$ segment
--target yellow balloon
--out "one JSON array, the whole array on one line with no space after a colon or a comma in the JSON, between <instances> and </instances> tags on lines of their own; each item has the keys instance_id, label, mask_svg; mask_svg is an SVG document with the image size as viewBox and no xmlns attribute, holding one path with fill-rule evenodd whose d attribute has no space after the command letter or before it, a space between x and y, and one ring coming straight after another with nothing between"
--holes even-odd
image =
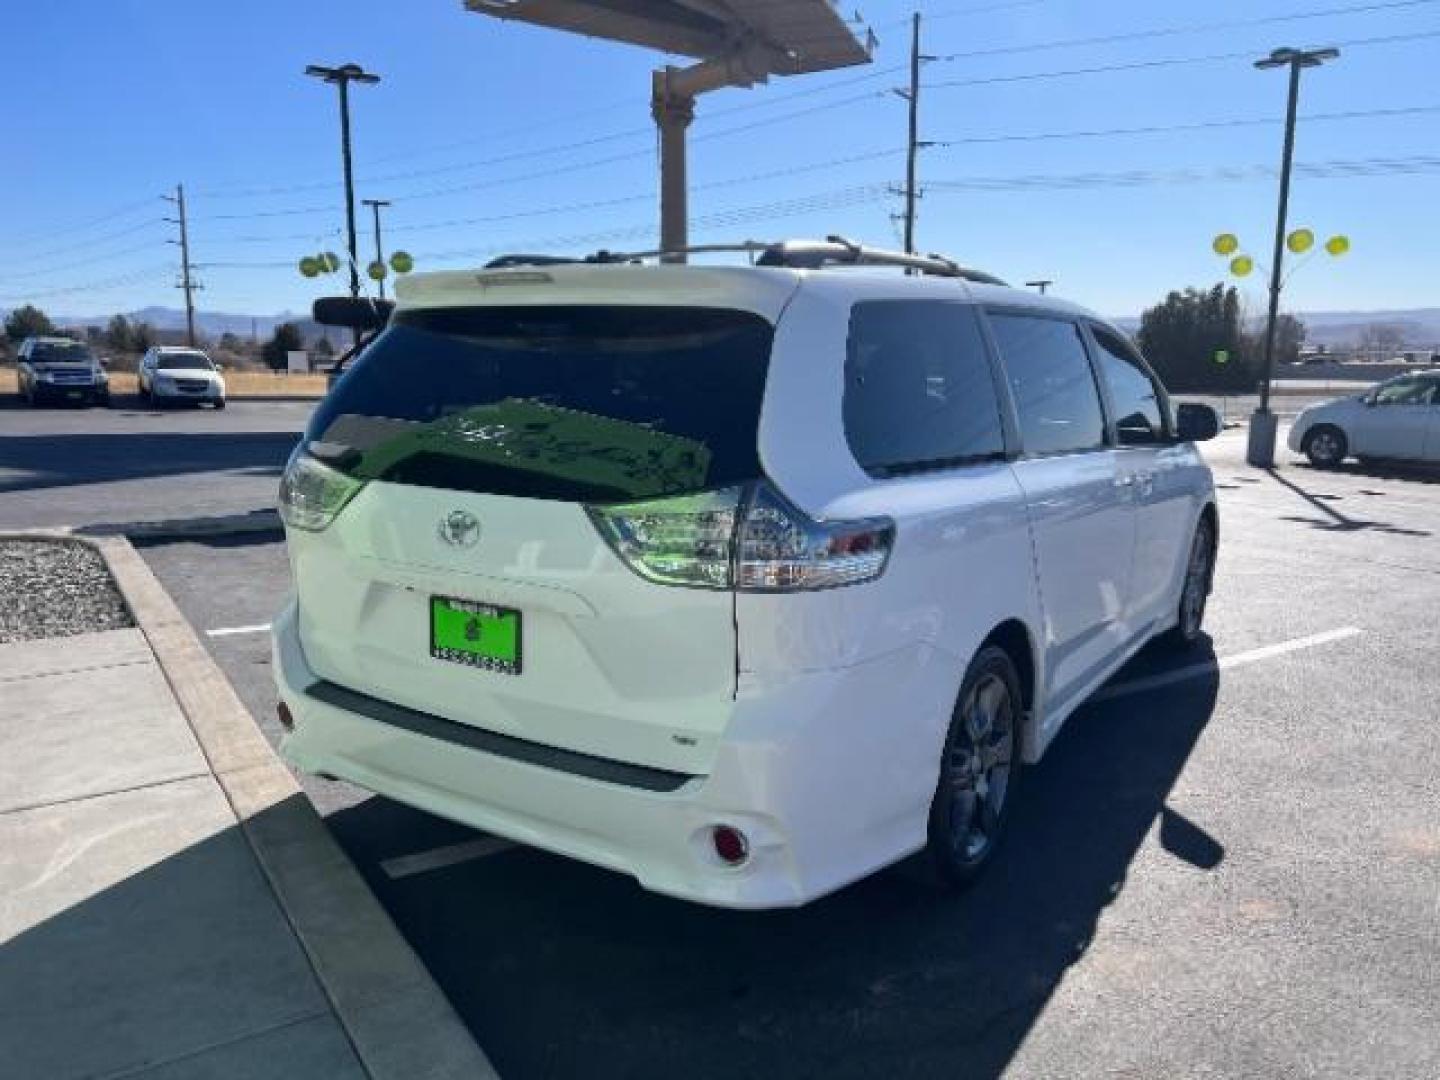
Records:
<instances>
[{"instance_id":1,"label":"yellow balloon","mask_svg":"<svg viewBox=\"0 0 1440 1080\"><path fill-rule=\"evenodd\" d=\"M1234 234L1223 233L1216 236L1212 244L1212 248L1216 254L1224 256L1234 253L1239 247L1239 240Z\"/></svg>"},{"instance_id":2,"label":"yellow balloon","mask_svg":"<svg viewBox=\"0 0 1440 1080\"><path fill-rule=\"evenodd\" d=\"M402 250L394 252L390 259L390 266L396 273L403 274L407 274L413 270L414 262L413 258L409 253Z\"/></svg>"},{"instance_id":3,"label":"yellow balloon","mask_svg":"<svg viewBox=\"0 0 1440 1080\"><path fill-rule=\"evenodd\" d=\"M1325 248L1328 253L1333 256L1340 256L1346 254L1350 249L1350 242L1347 236L1341 235L1335 235L1328 239L1325 244Z\"/></svg>"},{"instance_id":4,"label":"yellow balloon","mask_svg":"<svg viewBox=\"0 0 1440 1080\"><path fill-rule=\"evenodd\" d=\"M1313 246L1315 238L1313 232L1305 227L1291 232L1287 239L1287 247L1293 254L1302 254L1307 251Z\"/></svg>"},{"instance_id":5,"label":"yellow balloon","mask_svg":"<svg viewBox=\"0 0 1440 1080\"><path fill-rule=\"evenodd\" d=\"M309 256L299 259L299 271L304 277L311 278L316 277L321 271L320 263L316 258Z\"/></svg>"},{"instance_id":6,"label":"yellow balloon","mask_svg":"<svg viewBox=\"0 0 1440 1080\"><path fill-rule=\"evenodd\" d=\"M372 280L379 281L383 280L387 274L387 270L385 264L378 260L372 260L367 267L367 274Z\"/></svg>"},{"instance_id":7,"label":"yellow balloon","mask_svg":"<svg viewBox=\"0 0 1440 1080\"><path fill-rule=\"evenodd\" d=\"M1248 275L1252 272L1254 265L1252 258L1247 255L1241 255L1236 257L1230 262L1229 266L1231 273L1238 277L1243 277Z\"/></svg>"}]
</instances>

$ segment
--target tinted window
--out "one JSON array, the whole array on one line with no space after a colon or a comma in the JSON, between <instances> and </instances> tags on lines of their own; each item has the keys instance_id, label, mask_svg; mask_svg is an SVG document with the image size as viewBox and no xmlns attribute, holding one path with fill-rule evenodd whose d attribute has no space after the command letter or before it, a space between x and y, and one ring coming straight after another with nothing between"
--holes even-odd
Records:
<instances>
[{"instance_id":1,"label":"tinted window","mask_svg":"<svg viewBox=\"0 0 1440 1080\"><path fill-rule=\"evenodd\" d=\"M1406 404L1423 404L1429 402L1433 388L1439 383L1428 378L1413 376L1407 376L1381 385L1377 390L1375 396L1377 404L1385 405Z\"/></svg>"},{"instance_id":2,"label":"tinted window","mask_svg":"<svg viewBox=\"0 0 1440 1080\"><path fill-rule=\"evenodd\" d=\"M947 302L902 301L855 304L851 315L845 375L844 423L851 452L872 477L1003 457L1004 447L998 402L987 352L973 307Z\"/></svg>"},{"instance_id":3,"label":"tinted window","mask_svg":"<svg viewBox=\"0 0 1440 1080\"><path fill-rule=\"evenodd\" d=\"M73 342L35 342L29 355L32 362L40 363L92 364L92 355L86 346Z\"/></svg>"},{"instance_id":4,"label":"tinted window","mask_svg":"<svg viewBox=\"0 0 1440 1080\"><path fill-rule=\"evenodd\" d=\"M1104 421L1098 392L1078 327L1068 321L1007 313L991 313L990 318L1016 404L1026 454L1048 454L1090 449L1105 444Z\"/></svg>"},{"instance_id":5,"label":"tinted window","mask_svg":"<svg viewBox=\"0 0 1440 1080\"><path fill-rule=\"evenodd\" d=\"M698 307L485 307L403 312L356 359L318 408L307 431L313 454L357 476L401 483L541 499L604 501L650 498L730 485L759 477L757 426L773 331L769 323L750 313Z\"/></svg>"},{"instance_id":6,"label":"tinted window","mask_svg":"<svg viewBox=\"0 0 1440 1080\"><path fill-rule=\"evenodd\" d=\"M1092 332L1098 346L1099 365L1114 409L1118 440L1121 445L1140 445L1158 443L1166 437L1161 401L1154 382L1131 350L1107 330L1092 326Z\"/></svg>"},{"instance_id":7,"label":"tinted window","mask_svg":"<svg viewBox=\"0 0 1440 1080\"><path fill-rule=\"evenodd\" d=\"M154 366L159 370L190 370L211 369L212 365L208 358L203 354L197 353L165 353L158 355Z\"/></svg>"}]
</instances>

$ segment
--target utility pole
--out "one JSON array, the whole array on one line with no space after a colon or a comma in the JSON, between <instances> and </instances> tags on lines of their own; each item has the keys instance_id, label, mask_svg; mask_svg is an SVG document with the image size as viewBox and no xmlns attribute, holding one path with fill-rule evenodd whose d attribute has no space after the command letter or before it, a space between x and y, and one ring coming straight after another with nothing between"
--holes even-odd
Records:
<instances>
[{"instance_id":1,"label":"utility pole","mask_svg":"<svg viewBox=\"0 0 1440 1080\"><path fill-rule=\"evenodd\" d=\"M389 200L369 199L363 199L362 203L372 208L374 217L374 229L376 260L383 268L384 264L380 209L390 205ZM385 280L383 276L378 279L379 296L381 300L385 298Z\"/></svg>"},{"instance_id":2,"label":"utility pole","mask_svg":"<svg viewBox=\"0 0 1440 1080\"><path fill-rule=\"evenodd\" d=\"M1039 279L1025 282L1026 287L1037 288L1041 295L1046 294L1049 286L1053 284L1053 279Z\"/></svg>"},{"instance_id":3,"label":"utility pole","mask_svg":"<svg viewBox=\"0 0 1440 1080\"><path fill-rule=\"evenodd\" d=\"M914 254L916 250L914 241L917 191L916 183L917 157L920 144L918 136L919 128L918 112L920 91L920 70L922 58L920 50L921 14L917 11L912 14L912 45L910 61L910 78L908 94L902 94L908 100L908 132L904 224L904 251Z\"/></svg>"},{"instance_id":4,"label":"utility pole","mask_svg":"<svg viewBox=\"0 0 1440 1080\"><path fill-rule=\"evenodd\" d=\"M1332 48L1307 51L1281 47L1254 64L1259 70L1289 67L1288 97L1274 247L1273 254L1259 407L1252 416L1248 435L1247 463L1262 468L1273 468L1278 422L1269 407L1279 300L1283 282L1282 271L1301 71L1338 57L1340 50Z\"/></svg>"},{"instance_id":5,"label":"utility pole","mask_svg":"<svg viewBox=\"0 0 1440 1080\"><path fill-rule=\"evenodd\" d=\"M187 344L193 348L197 345L195 329L193 291L201 287L193 281L188 242L188 223L184 193L182 184L177 183L175 196L163 195L162 198L176 205L178 217L173 219L167 217L166 221L177 224L179 228L179 245L181 249L181 261L182 279L178 286L184 290L185 298L187 333Z\"/></svg>"},{"instance_id":6,"label":"utility pole","mask_svg":"<svg viewBox=\"0 0 1440 1080\"><path fill-rule=\"evenodd\" d=\"M337 86L339 94L342 160L346 205L347 238L350 269L350 290L352 297L360 296L354 198L350 127L349 96L349 83L354 82L368 86L380 82L380 76L365 71L359 64L349 63L338 67L311 65L306 67L305 74Z\"/></svg>"}]
</instances>

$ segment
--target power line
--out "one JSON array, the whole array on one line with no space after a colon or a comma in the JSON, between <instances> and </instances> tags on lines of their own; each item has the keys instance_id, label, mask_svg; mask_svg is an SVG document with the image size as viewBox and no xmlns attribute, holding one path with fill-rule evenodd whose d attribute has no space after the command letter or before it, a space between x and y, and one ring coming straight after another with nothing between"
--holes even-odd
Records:
<instances>
[{"instance_id":1,"label":"power line","mask_svg":"<svg viewBox=\"0 0 1440 1080\"><path fill-rule=\"evenodd\" d=\"M26 269L19 273L7 273L0 276L3 281L26 280L64 272L120 258L142 251L154 251L155 242L145 244L133 245L114 251L106 252L60 265Z\"/></svg>"},{"instance_id":2,"label":"power line","mask_svg":"<svg viewBox=\"0 0 1440 1080\"><path fill-rule=\"evenodd\" d=\"M24 245L36 239L85 231L93 227L130 214L145 208L152 208L155 203L149 198L128 203L95 217L66 225L48 227L15 236L5 242L9 245Z\"/></svg>"},{"instance_id":3,"label":"power line","mask_svg":"<svg viewBox=\"0 0 1440 1080\"><path fill-rule=\"evenodd\" d=\"M1237 29L1312 19L1433 5L1440 0L1388 0L1384 2L1306 11L1244 19L1151 28L1120 33L987 48L947 54L938 59L952 61L1105 44L1111 44Z\"/></svg>"},{"instance_id":4,"label":"power line","mask_svg":"<svg viewBox=\"0 0 1440 1080\"><path fill-rule=\"evenodd\" d=\"M111 278L77 285L51 288L19 294L12 294L12 298L6 302L20 303L48 297L118 288L140 283L163 276L168 276L174 268L167 263L149 267Z\"/></svg>"},{"instance_id":5,"label":"power line","mask_svg":"<svg viewBox=\"0 0 1440 1080\"><path fill-rule=\"evenodd\" d=\"M1015 133L966 137L944 140L930 140L927 145L943 148L964 145L1063 140L1174 133L1253 126L1273 126L1284 122L1278 117L1250 117L1185 123L1100 129L1089 129L1028 133ZM1440 112L1440 105L1419 106L1308 114L1300 118L1307 122L1407 116Z\"/></svg>"}]
</instances>

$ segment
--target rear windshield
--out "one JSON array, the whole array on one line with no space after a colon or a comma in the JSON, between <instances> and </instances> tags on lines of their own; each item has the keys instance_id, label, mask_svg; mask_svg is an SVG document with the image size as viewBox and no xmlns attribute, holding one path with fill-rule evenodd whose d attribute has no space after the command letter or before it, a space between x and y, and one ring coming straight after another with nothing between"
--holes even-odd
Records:
<instances>
[{"instance_id":1,"label":"rear windshield","mask_svg":"<svg viewBox=\"0 0 1440 1080\"><path fill-rule=\"evenodd\" d=\"M315 412L306 435L313 455L359 478L538 499L599 502L660 497L722 487L758 478L757 427L774 328L757 314L730 310L682 307L560 306L466 308L403 312L364 350Z\"/></svg>"}]
</instances>

